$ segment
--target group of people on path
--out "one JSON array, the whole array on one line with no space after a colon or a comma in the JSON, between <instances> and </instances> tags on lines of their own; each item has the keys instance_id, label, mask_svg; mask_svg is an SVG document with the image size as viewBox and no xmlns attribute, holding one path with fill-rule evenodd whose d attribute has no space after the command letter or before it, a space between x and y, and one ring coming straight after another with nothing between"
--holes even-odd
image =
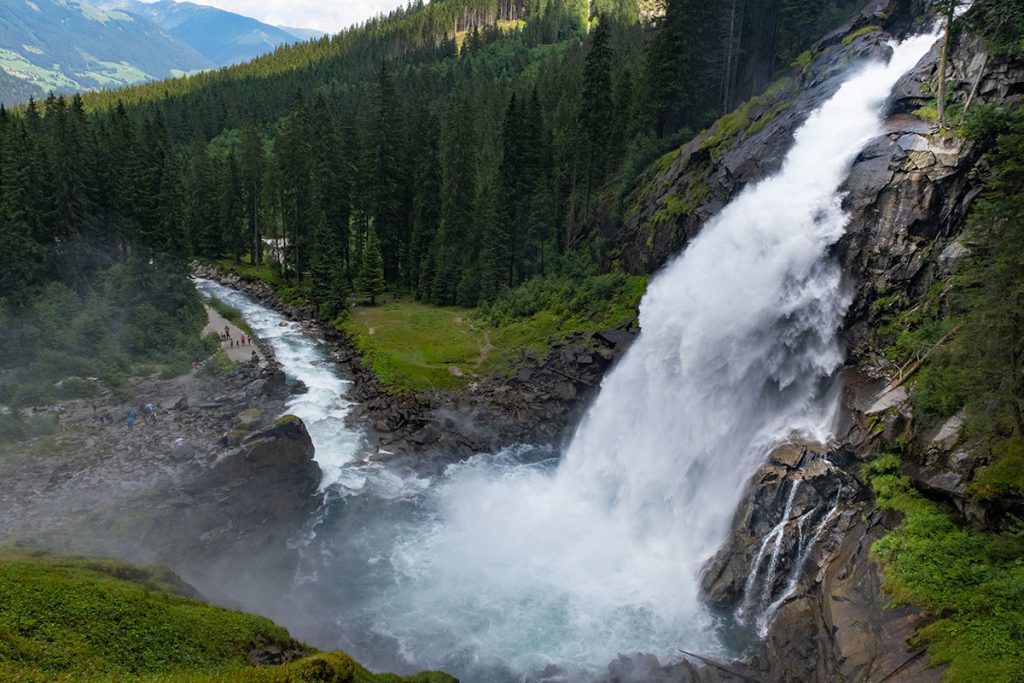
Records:
<instances>
[{"instance_id":1,"label":"group of people on path","mask_svg":"<svg viewBox=\"0 0 1024 683\"><path fill-rule=\"evenodd\" d=\"M245 346L252 346L252 338L245 335L246 334L241 334L239 339L237 341L232 338L231 333L231 328L225 324L224 331L221 335L222 342L229 344L230 348L234 348L236 345L240 347Z\"/></svg>"}]
</instances>

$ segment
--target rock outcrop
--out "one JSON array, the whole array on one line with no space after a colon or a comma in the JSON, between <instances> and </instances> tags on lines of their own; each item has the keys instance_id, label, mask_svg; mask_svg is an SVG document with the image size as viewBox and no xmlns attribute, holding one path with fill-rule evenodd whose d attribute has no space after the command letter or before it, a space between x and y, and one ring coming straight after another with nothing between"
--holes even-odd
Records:
<instances>
[{"instance_id":1,"label":"rock outcrop","mask_svg":"<svg viewBox=\"0 0 1024 683\"><path fill-rule=\"evenodd\" d=\"M206 377L197 372L174 380L145 379L128 388L126 397L99 397L94 409L87 400L67 403L64 427L50 447L63 454L57 465L40 450L40 444L25 444L25 455L0 462L2 480L0 534L6 543L20 542L67 551L111 554L138 563L168 565L209 598L224 603L268 606L267 596L280 594L269 587L289 584L299 557L288 544L304 527L319 504L320 471L313 458L313 445L301 421L292 417L274 421L283 411L288 392L283 373L273 365L262 368L240 367L231 375ZM129 430L123 418L129 407L148 402L157 404L156 420L141 420Z\"/></svg>"}]
</instances>

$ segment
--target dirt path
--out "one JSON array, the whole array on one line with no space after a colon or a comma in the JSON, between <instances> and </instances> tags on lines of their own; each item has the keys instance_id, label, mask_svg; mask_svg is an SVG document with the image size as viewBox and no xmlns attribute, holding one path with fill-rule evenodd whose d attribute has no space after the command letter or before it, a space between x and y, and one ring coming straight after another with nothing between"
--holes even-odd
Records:
<instances>
[{"instance_id":1,"label":"dirt path","mask_svg":"<svg viewBox=\"0 0 1024 683\"><path fill-rule=\"evenodd\" d=\"M484 343L480 348L480 354L475 363L475 367L479 368L486 359L487 357L494 348L488 331L484 328Z\"/></svg>"},{"instance_id":2,"label":"dirt path","mask_svg":"<svg viewBox=\"0 0 1024 683\"><path fill-rule=\"evenodd\" d=\"M234 363L249 362L254 351L262 362L264 358L256 344L248 343L242 346L239 342L246 333L221 316L218 312L208 305L204 304L208 317L208 322L203 331L204 336L212 331L220 336L224 334L225 326L229 329L230 341L222 341L222 349Z\"/></svg>"}]
</instances>

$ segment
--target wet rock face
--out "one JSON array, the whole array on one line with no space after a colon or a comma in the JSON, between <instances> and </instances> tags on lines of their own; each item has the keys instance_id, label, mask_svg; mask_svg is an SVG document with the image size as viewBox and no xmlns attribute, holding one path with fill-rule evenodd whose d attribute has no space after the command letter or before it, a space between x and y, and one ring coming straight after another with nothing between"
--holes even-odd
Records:
<instances>
[{"instance_id":1,"label":"wet rock face","mask_svg":"<svg viewBox=\"0 0 1024 683\"><path fill-rule=\"evenodd\" d=\"M838 511L841 503L848 503L862 496L860 485L813 447L790 444L778 448L751 481L750 490L736 516L729 540L705 569L702 579L702 592L707 603L720 610L735 612L742 621L763 631L775 610L789 598L797 593L816 572L821 559L837 543L836 532L842 526Z\"/></svg>"}]
</instances>

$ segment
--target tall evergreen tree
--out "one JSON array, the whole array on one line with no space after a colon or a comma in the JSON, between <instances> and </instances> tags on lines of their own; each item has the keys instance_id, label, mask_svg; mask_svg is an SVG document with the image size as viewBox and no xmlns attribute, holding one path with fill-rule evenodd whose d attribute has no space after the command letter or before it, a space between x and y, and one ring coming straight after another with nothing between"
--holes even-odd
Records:
<instances>
[{"instance_id":1,"label":"tall evergreen tree","mask_svg":"<svg viewBox=\"0 0 1024 683\"><path fill-rule=\"evenodd\" d=\"M246 221L246 238L248 243L251 263L259 266L262 256L262 245L261 198L266 167L264 139L257 127L250 120L242 131L239 166L240 186Z\"/></svg>"},{"instance_id":2,"label":"tall evergreen tree","mask_svg":"<svg viewBox=\"0 0 1024 683\"><path fill-rule=\"evenodd\" d=\"M362 294L369 298L370 305L376 305L376 298L384 292L385 285L384 264L381 244L375 230L372 226L369 230L363 247L359 278L359 289Z\"/></svg>"}]
</instances>

